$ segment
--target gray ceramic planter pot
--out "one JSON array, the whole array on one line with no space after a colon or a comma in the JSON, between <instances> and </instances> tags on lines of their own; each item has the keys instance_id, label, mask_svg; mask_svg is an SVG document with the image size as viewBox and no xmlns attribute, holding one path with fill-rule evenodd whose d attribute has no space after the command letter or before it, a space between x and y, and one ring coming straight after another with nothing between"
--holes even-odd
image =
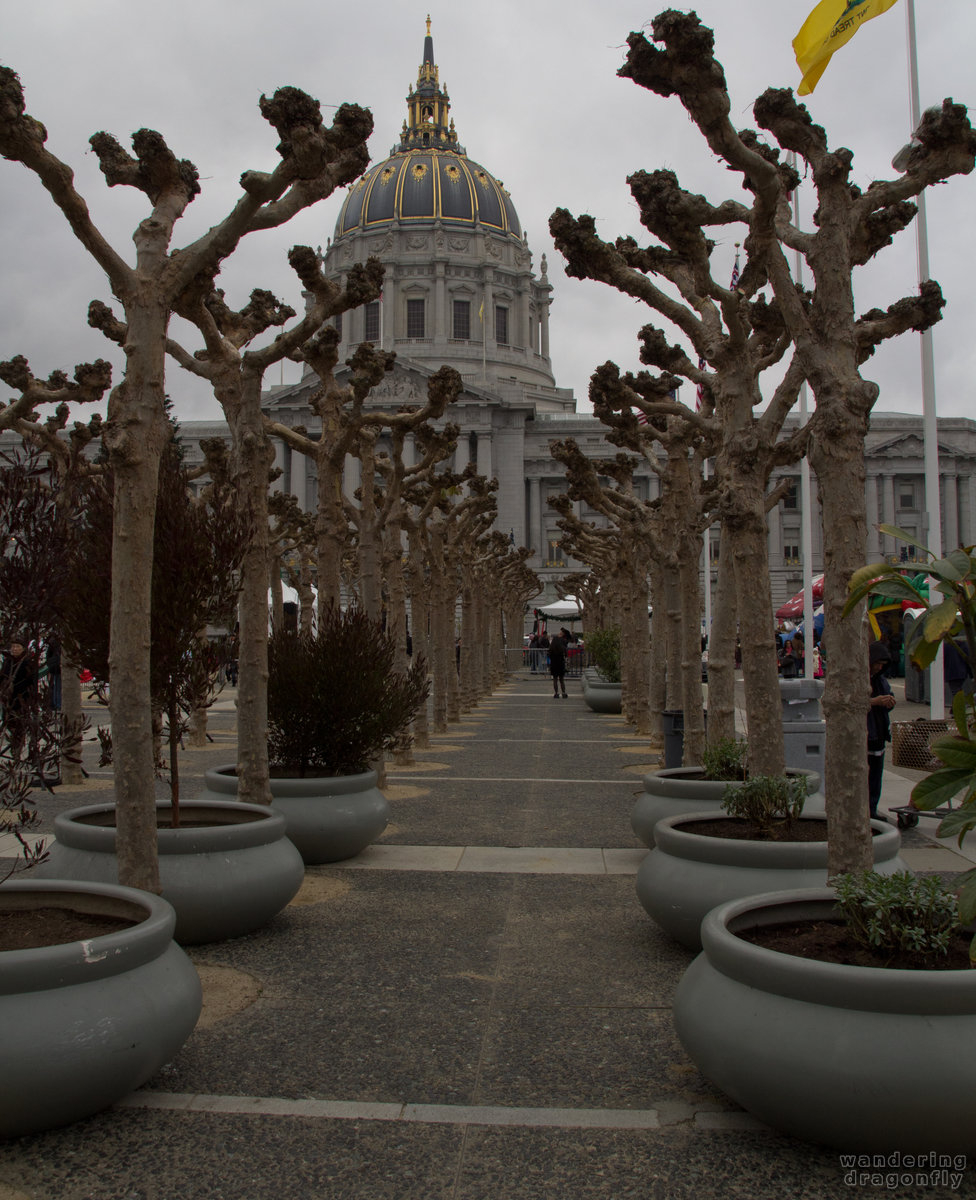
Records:
<instances>
[{"instance_id":1,"label":"gray ceramic planter pot","mask_svg":"<svg viewBox=\"0 0 976 1200\"><path fill-rule=\"evenodd\" d=\"M586 683L583 690L584 701L592 711L603 714L620 714L622 707L622 683L616 683L608 682L598 677Z\"/></svg>"},{"instance_id":2,"label":"gray ceramic planter pot","mask_svg":"<svg viewBox=\"0 0 976 1200\"><path fill-rule=\"evenodd\" d=\"M122 931L55 946L0 952L0 1026L4 1031L2 1082L0 1086L0 1138L32 1134L80 1120L106 1108L146 1082L175 1055L191 1033L201 1012L201 985L193 965L173 940L175 919L172 907L159 897L116 886L35 880L6 882L0 890L0 922L13 908L62 907L130 919L135 923Z\"/></svg>"},{"instance_id":3,"label":"gray ceramic planter pot","mask_svg":"<svg viewBox=\"0 0 976 1200\"><path fill-rule=\"evenodd\" d=\"M182 944L208 943L242 936L268 923L297 893L305 875L301 856L286 834L284 817L268 808L225 801L195 800L180 804L184 827L158 829L159 868L162 893L176 911L176 940ZM55 841L48 861L39 869L45 878L118 882L114 805L94 805L67 811L55 818Z\"/></svg>"},{"instance_id":4,"label":"gray ceramic planter pot","mask_svg":"<svg viewBox=\"0 0 976 1200\"><path fill-rule=\"evenodd\" d=\"M678 767L663 769L644 775L644 792L639 795L632 812L631 821L632 829L640 841L651 849L655 844L654 830L658 822L667 817L687 815L694 813L711 812L715 817L724 815L721 805L726 788L737 784L704 780L701 767ZM808 815L823 815L825 811L825 800L820 788L820 776L816 772L804 769L787 768L786 774L791 777L807 777L807 797L803 812Z\"/></svg>"},{"instance_id":5,"label":"gray ceramic planter pot","mask_svg":"<svg viewBox=\"0 0 976 1200\"><path fill-rule=\"evenodd\" d=\"M963 1155L976 1153L976 1126L972 1118L972 1060L967 1051L976 1037L976 970L916 971L839 965L800 958L756 946L737 938L735 931L762 925L830 917L835 912L829 888L757 896L723 905L707 914L702 927L703 950L684 974L674 998L674 1024L683 1046L704 1075L761 1121L793 1136L852 1152L936 1152Z\"/></svg>"},{"instance_id":6,"label":"gray ceramic planter pot","mask_svg":"<svg viewBox=\"0 0 976 1200\"><path fill-rule=\"evenodd\" d=\"M827 883L827 842L779 842L716 837L695 833L695 826L725 814L704 813L662 819L655 827L656 845L641 862L636 881L637 895L646 912L668 934L692 950L701 950L700 924L710 909L729 901L776 890L817 887ZM885 875L909 869L899 855L901 839L896 828L881 821L873 821L874 870ZM806 815L801 820L817 819Z\"/></svg>"},{"instance_id":7,"label":"gray ceramic planter pot","mask_svg":"<svg viewBox=\"0 0 976 1200\"><path fill-rule=\"evenodd\" d=\"M378 838L386 827L389 817L388 802L376 785L377 775L374 770L355 775L334 777L271 778L273 806L285 819L288 837L298 849L305 863L310 865L341 861L355 856ZM236 768L227 765L205 772L206 792L224 798L237 795Z\"/></svg>"}]
</instances>

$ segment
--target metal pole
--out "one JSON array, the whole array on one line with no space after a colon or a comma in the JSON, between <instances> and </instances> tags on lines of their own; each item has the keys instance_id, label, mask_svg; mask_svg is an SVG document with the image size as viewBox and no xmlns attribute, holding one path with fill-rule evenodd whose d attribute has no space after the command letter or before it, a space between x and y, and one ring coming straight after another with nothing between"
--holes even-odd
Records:
<instances>
[{"instance_id":1,"label":"metal pole","mask_svg":"<svg viewBox=\"0 0 976 1200\"><path fill-rule=\"evenodd\" d=\"M932 328L921 332L921 353L925 489L927 527L923 541L938 559L943 555L942 530L933 338ZM914 0L907 0L906 8L911 124L913 134L921 119L917 62ZM930 279L925 194L923 190L917 197L918 211L916 221L918 280L920 285ZM945 716L943 658L942 645L929 670L930 684L930 713L932 720L941 719ZM935 582L929 578L930 595Z\"/></svg>"}]
</instances>

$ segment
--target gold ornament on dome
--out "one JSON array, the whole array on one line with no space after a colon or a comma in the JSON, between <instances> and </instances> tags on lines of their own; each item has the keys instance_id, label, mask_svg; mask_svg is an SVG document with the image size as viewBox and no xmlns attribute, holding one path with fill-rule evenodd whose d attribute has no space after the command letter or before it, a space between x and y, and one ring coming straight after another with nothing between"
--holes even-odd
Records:
<instances>
[{"instance_id":1,"label":"gold ornament on dome","mask_svg":"<svg viewBox=\"0 0 976 1200\"><path fill-rule=\"evenodd\" d=\"M422 163L417 163L412 166L411 173L414 179L419 181L424 178L428 170L427 164Z\"/></svg>"},{"instance_id":2,"label":"gold ornament on dome","mask_svg":"<svg viewBox=\"0 0 976 1200\"><path fill-rule=\"evenodd\" d=\"M392 167L387 167L380 173L380 182L383 186L389 184L395 174L395 169Z\"/></svg>"},{"instance_id":3,"label":"gold ornament on dome","mask_svg":"<svg viewBox=\"0 0 976 1200\"><path fill-rule=\"evenodd\" d=\"M452 164L445 167L445 173L450 181L453 183L459 182L461 178L461 173L459 168L455 165Z\"/></svg>"},{"instance_id":4,"label":"gold ornament on dome","mask_svg":"<svg viewBox=\"0 0 976 1200\"><path fill-rule=\"evenodd\" d=\"M486 191L490 190L490 185L488 177L486 173L482 171L480 171L475 174L478 181Z\"/></svg>"}]
</instances>

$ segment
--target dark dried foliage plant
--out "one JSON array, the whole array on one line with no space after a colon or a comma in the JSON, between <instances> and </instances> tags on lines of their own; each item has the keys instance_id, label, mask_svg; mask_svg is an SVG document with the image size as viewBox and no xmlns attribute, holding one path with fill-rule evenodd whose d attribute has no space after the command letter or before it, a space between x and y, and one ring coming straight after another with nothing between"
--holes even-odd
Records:
<instances>
[{"instance_id":1,"label":"dark dried foliage plant","mask_svg":"<svg viewBox=\"0 0 976 1200\"><path fill-rule=\"evenodd\" d=\"M269 643L268 719L268 755L275 775L347 775L365 772L383 749L391 749L430 694L426 663L418 657L404 674L395 670L396 643L378 623L356 607L343 612L331 604L320 614L318 634L275 632Z\"/></svg>"}]
</instances>

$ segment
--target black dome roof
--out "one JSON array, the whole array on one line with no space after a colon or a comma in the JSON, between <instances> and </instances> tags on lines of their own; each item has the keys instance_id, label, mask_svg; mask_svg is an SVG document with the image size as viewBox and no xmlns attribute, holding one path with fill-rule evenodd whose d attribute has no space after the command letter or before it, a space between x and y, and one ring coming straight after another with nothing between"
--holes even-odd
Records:
<instances>
[{"instance_id":1,"label":"black dome roof","mask_svg":"<svg viewBox=\"0 0 976 1200\"><path fill-rule=\"evenodd\" d=\"M408 116L403 125L399 145L394 147L389 158L368 170L351 188L340 213L335 230L336 239L359 229L370 229L397 221L405 223L429 223L435 220L459 226L479 225L521 239L521 226L512 201L502 184L479 164L468 158L455 133L447 90L440 87L428 18L423 61L419 70L416 90L411 86L407 98Z\"/></svg>"}]
</instances>

